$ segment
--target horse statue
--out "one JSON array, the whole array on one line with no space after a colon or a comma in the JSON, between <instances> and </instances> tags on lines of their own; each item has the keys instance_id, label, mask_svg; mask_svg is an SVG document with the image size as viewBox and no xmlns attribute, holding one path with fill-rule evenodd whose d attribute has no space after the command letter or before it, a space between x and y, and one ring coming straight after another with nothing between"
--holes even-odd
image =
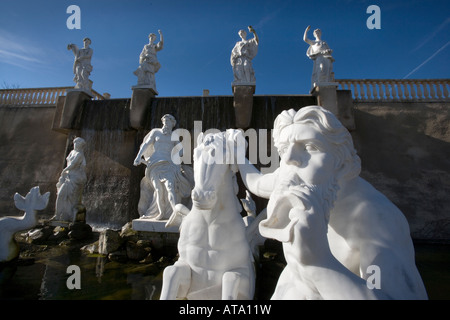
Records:
<instances>
[{"instance_id":1,"label":"horse statue","mask_svg":"<svg viewBox=\"0 0 450 320\"><path fill-rule=\"evenodd\" d=\"M207 134L204 139L201 133L198 139L198 147L194 149L194 176L195 186L192 192L192 209L183 217L180 228L180 236L178 244L179 258L174 265L166 267L163 273L163 283L160 300L185 299L212 299L216 300L247 299L253 299L255 283L254 261L249 243L246 237L246 231L243 219L240 214L242 208L237 197L238 187L236 178L237 166L226 162L226 132ZM178 210L186 212L186 208L180 208L178 204Z\"/></svg>"}]
</instances>

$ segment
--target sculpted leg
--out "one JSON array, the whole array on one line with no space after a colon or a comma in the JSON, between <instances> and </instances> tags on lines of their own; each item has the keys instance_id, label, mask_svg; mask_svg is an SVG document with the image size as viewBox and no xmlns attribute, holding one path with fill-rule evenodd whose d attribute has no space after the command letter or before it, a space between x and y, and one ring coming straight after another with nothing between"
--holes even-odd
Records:
<instances>
[{"instance_id":1,"label":"sculpted leg","mask_svg":"<svg viewBox=\"0 0 450 320\"><path fill-rule=\"evenodd\" d=\"M241 281L241 277L240 273L236 272L229 271L224 273L222 279L222 300L237 300L239 287Z\"/></svg>"},{"instance_id":2,"label":"sculpted leg","mask_svg":"<svg viewBox=\"0 0 450 320\"><path fill-rule=\"evenodd\" d=\"M173 265L165 268L163 274L163 283L160 298L160 300L174 300L177 298L186 298L190 286L191 278L191 270L188 264L177 262Z\"/></svg>"},{"instance_id":3,"label":"sculpted leg","mask_svg":"<svg viewBox=\"0 0 450 320\"><path fill-rule=\"evenodd\" d=\"M152 183L154 190L154 196L156 200L158 210L158 214L156 215L156 219L162 219L164 215L165 203L166 199L163 199L164 193L163 187L162 183L158 180L156 179L152 179Z\"/></svg>"},{"instance_id":4,"label":"sculpted leg","mask_svg":"<svg viewBox=\"0 0 450 320\"><path fill-rule=\"evenodd\" d=\"M164 181L164 184L167 191L168 199L169 203L171 204L172 208L175 208L176 204L178 204L180 200L177 196L175 187L173 181L171 181L167 179L167 180Z\"/></svg>"}]
</instances>

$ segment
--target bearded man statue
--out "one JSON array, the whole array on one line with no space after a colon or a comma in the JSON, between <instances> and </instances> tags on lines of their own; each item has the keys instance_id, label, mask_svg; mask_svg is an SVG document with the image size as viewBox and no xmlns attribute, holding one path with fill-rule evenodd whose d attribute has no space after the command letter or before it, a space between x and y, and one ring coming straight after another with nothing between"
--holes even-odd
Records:
<instances>
[{"instance_id":1,"label":"bearded man statue","mask_svg":"<svg viewBox=\"0 0 450 320\"><path fill-rule=\"evenodd\" d=\"M283 112L275 119L273 137L280 156L280 166L272 173L263 175L248 161L238 164L241 176L246 186L253 194L268 199L267 217L258 224L261 235L281 242L287 264L280 276L272 299L427 299L427 294L414 260L414 250L408 223L402 212L385 196L360 177L361 161L354 148L351 135L332 113L319 106L308 106L296 111L292 109ZM242 133L236 129L234 140Z\"/></svg>"}]
</instances>

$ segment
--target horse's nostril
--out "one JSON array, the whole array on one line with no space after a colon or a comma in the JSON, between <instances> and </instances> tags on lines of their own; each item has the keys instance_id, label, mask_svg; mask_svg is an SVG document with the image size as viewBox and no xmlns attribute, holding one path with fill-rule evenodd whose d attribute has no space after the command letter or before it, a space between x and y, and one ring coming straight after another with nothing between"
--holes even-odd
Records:
<instances>
[{"instance_id":1,"label":"horse's nostril","mask_svg":"<svg viewBox=\"0 0 450 320\"><path fill-rule=\"evenodd\" d=\"M215 191L209 191L205 192L205 200L211 201L215 201L216 199L216 195Z\"/></svg>"}]
</instances>

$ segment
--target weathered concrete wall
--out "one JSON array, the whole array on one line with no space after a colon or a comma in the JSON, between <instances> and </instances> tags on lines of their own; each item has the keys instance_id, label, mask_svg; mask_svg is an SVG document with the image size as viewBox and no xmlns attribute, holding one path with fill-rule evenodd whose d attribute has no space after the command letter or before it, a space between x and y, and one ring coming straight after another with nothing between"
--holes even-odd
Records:
<instances>
[{"instance_id":1,"label":"weathered concrete wall","mask_svg":"<svg viewBox=\"0 0 450 320\"><path fill-rule=\"evenodd\" d=\"M0 106L0 216L9 215L17 216L23 214L14 206L13 195L17 192L24 195L34 186L39 186L42 194L50 190L51 195L47 209L42 211L42 215L53 215L56 196L56 183L63 168L65 158L66 142L66 135L51 130L56 107L52 106Z\"/></svg>"},{"instance_id":2,"label":"weathered concrete wall","mask_svg":"<svg viewBox=\"0 0 450 320\"><path fill-rule=\"evenodd\" d=\"M410 224L412 238L420 239L450 240L450 107L449 103L426 102L418 103L409 103L395 102L385 103L373 102L371 103L354 103L355 113L356 130L352 133L354 142L362 161L362 176L383 193L402 210Z\"/></svg>"}]
</instances>

